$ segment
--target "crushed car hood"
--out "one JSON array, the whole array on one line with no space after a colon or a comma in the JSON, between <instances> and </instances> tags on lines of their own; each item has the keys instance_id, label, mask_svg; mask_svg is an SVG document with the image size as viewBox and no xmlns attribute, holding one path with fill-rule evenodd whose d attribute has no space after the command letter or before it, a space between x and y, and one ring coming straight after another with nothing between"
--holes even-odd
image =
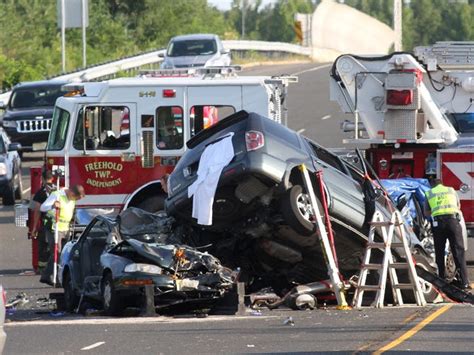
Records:
<instances>
[{"instance_id":1,"label":"crushed car hood","mask_svg":"<svg viewBox=\"0 0 474 355\"><path fill-rule=\"evenodd\" d=\"M169 270L175 270L175 267L177 259L177 252L180 251L182 252L179 265L178 272L196 270L196 271L213 272L221 271L223 268L218 259L207 253L200 252L192 248L186 246L169 244L170 245L166 245L155 243L147 243L132 239L122 242L127 243L141 256L149 260L156 265Z\"/></svg>"}]
</instances>

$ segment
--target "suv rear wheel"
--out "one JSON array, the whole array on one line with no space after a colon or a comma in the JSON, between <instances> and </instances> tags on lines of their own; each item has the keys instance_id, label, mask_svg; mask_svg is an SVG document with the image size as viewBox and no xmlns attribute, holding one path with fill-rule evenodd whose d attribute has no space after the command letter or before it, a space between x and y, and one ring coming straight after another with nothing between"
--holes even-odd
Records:
<instances>
[{"instance_id":1,"label":"suv rear wheel","mask_svg":"<svg viewBox=\"0 0 474 355\"><path fill-rule=\"evenodd\" d=\"M284 218L288 225L301 235L309 236L315 232L316 228L312 220L314 213L311 204L309 195L305 192L303 190L302 186L298 185L294 185L281 197L281 211ZM318 206L321 204L317 200Z\"/></svg>"}]
</instances>

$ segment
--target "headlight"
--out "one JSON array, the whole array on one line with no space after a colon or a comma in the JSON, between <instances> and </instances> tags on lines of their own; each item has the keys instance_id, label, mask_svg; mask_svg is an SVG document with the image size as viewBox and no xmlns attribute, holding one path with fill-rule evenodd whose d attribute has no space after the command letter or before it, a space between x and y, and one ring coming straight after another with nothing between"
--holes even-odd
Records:
<instances>
[{"instance_id":1,"label":"headlight","mask_svg":"<svg viewBox=\"0 0 474 355\"><path fill-rule=\"evenodd\" d=\"M17 126L16 121L14 121L4 120L3 123L3 127L15 127Z\"/></svg>"},{"instance_id":2,"label":"headlight","mask_svg":"<svg viewBox=\"0 0 474 355\"><path fill-rule=\"evenodd\" d=\"M140 272L152 274L161 274L163 269L159 267L154 265L137 263L127 265L124 269L124 272L128 272L132 273L136 272Z\"/></svg>"},{"instance_id":3,"label":"headlight","mask_svg":"<svg viewBox=\"0 0 474 355\"><path fill-rule=\"evenodd\" d=\"M0 176L8 174L7 173L7 167L5 163L0 163Z\"/></svg>"}]
</instances>

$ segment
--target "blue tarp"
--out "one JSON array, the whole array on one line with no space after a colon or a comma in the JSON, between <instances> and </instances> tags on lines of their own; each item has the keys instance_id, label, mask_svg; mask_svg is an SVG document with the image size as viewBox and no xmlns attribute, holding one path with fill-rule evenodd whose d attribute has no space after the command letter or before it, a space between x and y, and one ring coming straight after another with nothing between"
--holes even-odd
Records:
<instances>
[{"instance_id":1,"label":"blue tarp","mask_svg":"<svg viewBox=\"0 0 474 355\"><path fill-rule=\"evenodd\" d=\"M410 214L413 219L417 213L413 199L416 198L420 204L420 206L424 206L425 200L425 192L431 188L428 180L420 178L402 178L400 179L382 179L381 181L383 186L388 192L393 201L397 202L398 198L403 194L407 195L408 203L407 205L410 210Z\"/></svg>"}]
</instances>

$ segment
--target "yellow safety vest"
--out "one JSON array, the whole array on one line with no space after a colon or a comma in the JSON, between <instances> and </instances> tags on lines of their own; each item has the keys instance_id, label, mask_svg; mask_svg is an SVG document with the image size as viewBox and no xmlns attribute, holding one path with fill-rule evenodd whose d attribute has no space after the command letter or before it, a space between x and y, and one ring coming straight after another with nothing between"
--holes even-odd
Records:
<instances>
[{"instance_id":1,"label":"yellow safety vest","mask_svg":"<svg viewBox=\"0 0 474 355\"><path fill-rule=\"evenodd\" d=\"M458 206L458 202L457 195L454 189L450 187L447 187L441 184L440 184L425 193L433 217L445 215L453 215L460 212Z\"/></svg>"},{"instance_id":2,"label":"yellow safety vest","mask_svg":"<svg viewBox=\"0 0 474 355\"><path fill-rule=\"evenodd\" d=\"M65 232L69 230L69 224L73 217L75 206L75 200L69 200L65 194L58 191L55 191L51 194L55 196L60 203L59 220L57 225L58 231ZM55 228L55 223L56 225L55 216L55 208L53 208L47 212L48 216L52 218L53 224L53 231Z\"/></svg>"}]
</instances>

